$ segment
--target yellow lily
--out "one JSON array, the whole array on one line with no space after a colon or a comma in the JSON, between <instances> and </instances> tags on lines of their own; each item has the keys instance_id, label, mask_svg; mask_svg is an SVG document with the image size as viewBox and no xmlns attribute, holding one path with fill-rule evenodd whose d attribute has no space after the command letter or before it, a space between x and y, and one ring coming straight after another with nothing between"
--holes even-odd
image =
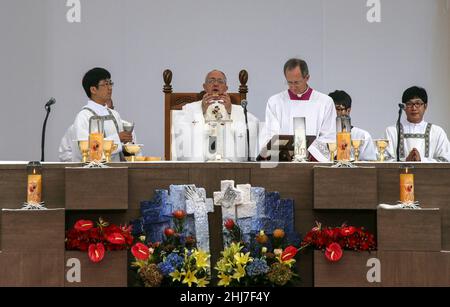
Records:
<instances>
[{"instance_id":1,"label":"yellow lily","mask_svg":"<svg viewBox=\"0 0 450 307\"><path fill-rule=\"evenodd\" d=\"M192 272L189 269L186 273L185 277L182 282L184 284L186 284L187 283L190 288L192 285L192 283L198 283L198 281L195 275L197 272L197 270L196 270Z\"/></svg>"},{"instance_id":2,"label":"yellow lily","mask_svg":"<svg viewBox=\"0 0 450 307\"><path fill-rule=\"evenodd\" d=\"M172 278L173 281L179 281L180 283L182 275L178 270L175 270L175 271L169 274Z\"/></svg>"},{"instance_id":3,"label":"yellow lily","mask_svg":"<svg viewBox=\"0 0 450 307\"><path fill-rule=\"evenodd\" d=\"M245 254L243 253L238 253L234 255L234 259L236 260L236 264L240 264L244 265L253 260L254 259L250 258L250 254L249 252Z\"/></svg>"},{"instance_id":4,"label":"yellow lily","mask_svg":"<svg viewBox=\"0 0 450 307\"><path fill-rule=\"evenodd\" d=\"M229 286L229 285L231 281L231 277L225 274L222 273L217 276L221 279L220 280L218 284L218 286Z\"/></svg>"},{"instance_id":5,"label":"yellow lily","mask_svg":"<svg viewBox=\"0 0 450 307\"><path fill-rule=\"evenodd\" d=\"M194 253L194 257L196 261L196 264L198 268L204 268L209 267L209 263L208 260L210 256L206 252L199 250Z\"/></svg>"},{"instance_id":6,"label":"yellow lily","mask_svg":"<svg viewBox=\"0 0 450 307\"><path fill-rule=\"evenodd\" d=\"M207 287L205 286L209 284L209 281L205 278L207 277L199 279L198 278L197 285L199 287Z\"/></svg>"},{"instance_id":7,"label":"yellow lily","mask_svg":"<svg viewBox=\"0 0 450 307\"><path fill-rule=\"evenodd\" d=\"M245 268L245 266L240 265L242 264L237 264L237 267L235 268L235 272L232 277L238 281L240 281L240 278L244 277L246 273Z\"/></svg>"}]
</instances>

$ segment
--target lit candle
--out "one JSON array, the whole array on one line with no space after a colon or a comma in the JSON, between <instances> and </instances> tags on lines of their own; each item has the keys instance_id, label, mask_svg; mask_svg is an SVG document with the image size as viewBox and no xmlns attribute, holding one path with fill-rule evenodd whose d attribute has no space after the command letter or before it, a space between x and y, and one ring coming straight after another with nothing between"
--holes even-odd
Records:
<instances>
[{"instance_id":1,"label":"lit candle","mask_svg":"<svg viewBox=\"0 0 450 307\"><path fill-rule=\"evenodd\" d=\"M90 161L100 161L102 160L103 152L103 145L104 137L102 133L98 133L97 132L93 133L90 133L89 138L89 155Z\"/></svg>"},{"instance_id":2,"label":"lit candle","mask_svg":"<svg viewBox=\"0 0 450 307\"><path fill-rule=\"evenodd\" d=\"M345 128L342 132L338 132L337 135L337 160L340 161L350 161L351 145L351 134L350 132L346 132Z\"/></svg>"},{"instance_id":3,"label":"lit candle","mask_svg":"<svg viewBox=\"0 0 450 307\"><path fill-rule=\"evenodd\" d=\"M414 202L414 174L410 173L409 174L408 168L406 168L404 173L400 174L400 201L403 203L410 203Z\"/></svg>"},{"instance_id":4,"label":"lit candle","mask_svg":"<svg viewBox=\"0 0 450 307\"><path fill-rule=\"evenodd\" d=\"M39 203L41 202L42 190L42 175L38 174L36 174L36 170L34 168L33 170L33 174L28 175L27 194L27 202L30 203Z\"/></svg>"}]
</instances>

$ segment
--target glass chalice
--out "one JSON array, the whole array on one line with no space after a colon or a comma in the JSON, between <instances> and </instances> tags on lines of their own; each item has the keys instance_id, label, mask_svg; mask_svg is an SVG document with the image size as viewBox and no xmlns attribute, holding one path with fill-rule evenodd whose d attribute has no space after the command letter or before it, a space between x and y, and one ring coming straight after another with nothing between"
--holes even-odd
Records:
<instances>
[{"instance_id":1,"label":"glass chalice","mask_svg":"<svg viewBox=\"0 0 450 307\"><path fill-rule=\"evenodd\" d=\"M106 163L110 163L111 161L111 157L113 145L114 144L113 140L104 140L103 145L103 149L105 157Z\"/></svg>"},{"instance_id":2,"label":"glass chalice","mask_svg":"<svg viewBox=\"0 0 450 307\"><path fill-rule=\"evenodd\" d=\"M385 160L385 151L389 144L389 141L386 139L376 139L375 142L377 148L378 154L378 161L380 162L384 162Z\"/></svg>"},{"instance_id":3,"label":"glass chalice","mask_svg":"<svg viewBox=\"0 0 450 307\"><path fill-rule=\"evenodd\" d=\"M362 146L362 140L360 139L352 139L351 142L352 146L354 150L355 161L359 161L360 149L361 144Z\"/></svg>"},{"instance_id":4,"label":"glass chalice","mask_svg":"<svg viewBox=\"0 0 450 307\"><path fill-rule=\"evenodd\" d=\"M87 163L88 159L89 149L89 145L88 140L81 140L79 141L78 142L79 148L82 154L82 161L83 163Z\"/></svg>"},{"instance_id":5,"label":"glass chalice","mask_svg":"<svg viewBox=\"0 0 450 307\"><path fill-rule=\"evenodd\" d=\"M337 150L337 144L335 143L327 143L330 154L330 160L333 164L334 163L334 159L336 150Z\"/></svg>"}]
</instances>

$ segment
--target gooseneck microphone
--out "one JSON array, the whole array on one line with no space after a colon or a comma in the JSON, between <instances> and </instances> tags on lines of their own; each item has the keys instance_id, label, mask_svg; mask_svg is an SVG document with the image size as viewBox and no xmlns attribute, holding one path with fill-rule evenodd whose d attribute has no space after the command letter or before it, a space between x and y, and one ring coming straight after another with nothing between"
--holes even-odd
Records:
<instances>
[{"instance_id":1,"label":"gooseneck microphone","mask_svg":"<svg viewBox=\"0 0 450 307\"><path fill-rule=\"evenodd\" d=\"M402 112L405 108L405 106L403 103L399 103L398 106L399 106L399 110L398 119L396 124L397 130L397 145L396 150L397 162L400 162L400 126L400 122L402 114Z\"/></svg>"},{"instance_id":2,"label":"gooseneck microphone","mask_svg":"<svg viewBox=\"0 0 450 307\"><path fill-rule=\"evenodd\" d=\"M250 162L251 162L250 153L250 138L248 122L247 109L248 102L245 98L241 101L241 105L244 111L245 121L246 126L247 144L247 161Z\"/></svg>"},{"instance_id":3,"label":"gooseneck microphone","mask_svg":"<svg viewBox=\"0 0 450 307\"><path fill-rule=\"evenodd\" d=\"M56 103L56 99L52 97L44 106L46 111L47 111L45 119L43 125L42 133L41 146L41 162L44 162L44 154L45 142L45 138L46 126L49 115L51 110L51 106Z\"/></svg>"}]
</instances>

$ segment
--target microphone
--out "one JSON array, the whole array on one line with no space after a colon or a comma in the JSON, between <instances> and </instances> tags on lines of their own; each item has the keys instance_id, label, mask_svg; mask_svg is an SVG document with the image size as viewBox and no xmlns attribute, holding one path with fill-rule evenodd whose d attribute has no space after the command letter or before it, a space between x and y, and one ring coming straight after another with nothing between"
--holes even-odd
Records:
<instances>
[{"instance_id":1,"label":"microphone","mask_svg":"<svg viewBox=\"0 0 450 307\"><path fill-rule=\"evenodd\" d=\"M45 107L46 109L52 105L56 103L56 99L52 97L45 105Z\"/></svg>"},{"instance_id":2,"label":"microphone","mask_svg":"<svg viewBox=\"0 0 450 307\"><path fill-rule=\"evenodd\" d=\"M398 106L399 106L399 110L398 119L396 124L397 130L397 145L396 150L397 162L400 162L400 122L402 114L402 111L405 110L405 106L403 103L399 103Z\"/></svg>"},{"instance_id":3,"label":"microphone","mask_svg":"<svg viewBox=\"0 0 450 307\"><path fill-rule=\"evenodd\" d=\"M47 111L45 119L43 125L42 133L41 146L41 162L45 161L44 160L44 156L45 138L46 127L47 121L51 110L50 106L56 103L56 99L52 97L44 106L46 111Z\"/></svg>"},{"instance_id":4,"label":"microphone","mask_svg":"<svg viewBox=\"0 0 450 307\"><path fill-rule=\"evenodd\" d=\"M242 99L244 100L241 100L241 105L244 111L245 121L246 126L247 142L247 162L249 162L251 161L250 154L250 144L249 137L250 139L249 130L248 122L247 109L248 102L246 99Z\"/></svg>"}]
</instances>

